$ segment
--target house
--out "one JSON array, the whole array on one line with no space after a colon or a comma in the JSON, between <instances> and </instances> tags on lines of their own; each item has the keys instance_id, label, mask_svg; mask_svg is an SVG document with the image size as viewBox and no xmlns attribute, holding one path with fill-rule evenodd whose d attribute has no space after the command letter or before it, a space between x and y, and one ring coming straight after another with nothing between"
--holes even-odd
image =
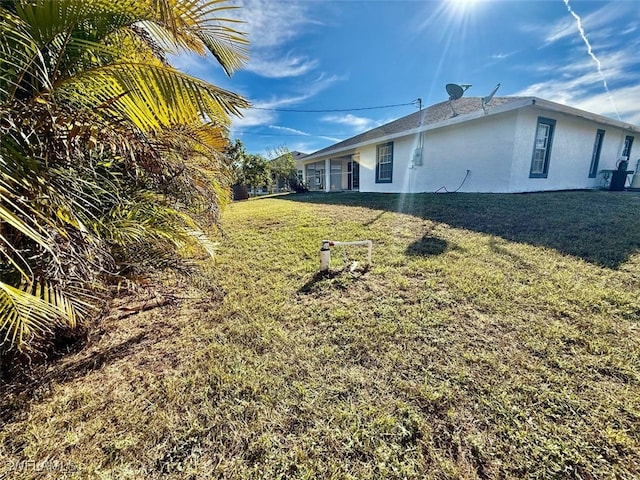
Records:
<instances>
[{"instance_id":1,"label":"house","mask_svg":"<svg viewBox=\"0 0 640 480\"><path fill-rule=\"evenodd\" d=\"M494 97L488 106L483 105L483 99L470 97L437 104L312 153L302 159L304 181L310 190L323 191L355 190L363 192L392 192L396 193L453 191L468 192L524 192L571 189L592 189L605 187L623 156L629 161L629 167L637 166L631 150L636 136L640 136L640 127L535 97Z\"/></svg>"}]
</instances>

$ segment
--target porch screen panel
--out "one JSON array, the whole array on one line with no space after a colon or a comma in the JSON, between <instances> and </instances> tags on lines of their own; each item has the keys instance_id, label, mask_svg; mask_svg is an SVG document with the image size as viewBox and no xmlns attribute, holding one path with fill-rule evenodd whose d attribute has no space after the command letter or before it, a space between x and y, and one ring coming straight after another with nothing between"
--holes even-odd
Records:
<instances>
[{"instance_id":1,"label":"porch screen panel","mask_svg":"<svg viewBox=\"0 0 640 480\"><path fill-rule=\"evenodd\" d=\"M331 190L342 190L342 160L331 160L330 166L331 170L330 173L331 177L331 182L330 186Z\"/></svg>"}]
</instances>

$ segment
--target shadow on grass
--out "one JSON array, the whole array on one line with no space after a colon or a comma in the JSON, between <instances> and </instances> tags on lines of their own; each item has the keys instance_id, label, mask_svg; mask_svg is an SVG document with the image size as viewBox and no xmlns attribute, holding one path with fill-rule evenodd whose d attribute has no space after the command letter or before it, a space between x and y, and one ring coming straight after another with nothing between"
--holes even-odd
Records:
<instances>
[{"instance_id":1,"label":"shadow on grass","mask_svg":"<svg viewBox=\"0 0 640 480\"><path fill-rule=\"evenodd\" d=\"M359 278L370 270L370 265L364 265L366 266L355 268L353 271L346 267L340 270L317 271L303 286L298 289L298 293L305 294L315 293L321 285L328 285L334 288L342 289L346 289L347 287L346 279L352 280Z\"/></svg>"},{"instance_id":2,"label":"shadow on grass","mask_svg":"<svg viewBox=\"0 0 640 480\"><path fill-rule=\"evenodd\" d=\"M42 396L40 392L51 391L51 385L69 382L101 368L106 364L128 356L144 339L145 334L141 333L123 342L101 350L92 355L84 357L78 360L66 363L53 360L55 367L49 371L45 371L44 365L35 365L32 370L23 369L20 374L8 379L7 383L0 382L0 389L2 393L0 401L0 421L7 423L17 414L30 403L30 400Z\"/></svg>"},{"instance_id":3,"label":"shadow on grass","mask_svg":"<svg viewBox=\"0 0 640 480\"><path fill-rule=\"evenodd\" d=\"M616 269L640 249L640 193L592 191L566 191L522 194L430 194L316 193L288 195L281 200L317 204L354 206L412 215L419 218L500 237L506 240L551 248L561 253L571 255L600 266ZM438 250L443 247L429 239L422 247L418 245L413 249ZM375 224L379 216L367 223Z\"/></svg>"},{"instance_id":4,"label":"shadow on grass","mask_svg":"<svg viewBox=\"0 0 640 480\"><path fill-rule=\"evenodd\" d=\"M45 364L35 364L30 368L19 368L11 375L0 379L0 423L8 423L33 403L41 400L52 392L52 386L68 383L120 360L128 357L143 348L157 343L178 331L176 327L158 331L151 329L132 335L120 341L109 344L98 339L96 345L91 349L84 340L74 348L75 353L70 357L61 354L53 357Z\"/></svg>"},{"instance_id":5,"label":"shadow on grass","mask_svg":"<svg viewBox=\"0 0 640 480\"><path fill-rule=\"evenodd\" d=\"M423 238L409 245L405 252L407 255L418 256L430 256L439 255L445 252L448 247L448 241L428 235L425 235Z\"/></svg>"}]
</instances>

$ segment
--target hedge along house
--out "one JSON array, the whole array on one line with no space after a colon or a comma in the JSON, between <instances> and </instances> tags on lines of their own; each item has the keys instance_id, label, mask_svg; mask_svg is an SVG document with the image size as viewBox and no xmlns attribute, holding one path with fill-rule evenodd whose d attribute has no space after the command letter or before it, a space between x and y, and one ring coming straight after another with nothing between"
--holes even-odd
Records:
<instances>
[{"instance_id":1,"label":"hedge along house","mask_svg":"<svg viewBox=\"0 0 640 480\"><path fill-rule=\"evenodd\" d=\"M625 156L633 167L632 149L635 138L640 136L640 127L535 97L494 97L488 107L483 108L483 99L470 97L455 100L455 111L448 102L440 103L325 148L309 155L302 160L304 181L310 191L348 191L400 193L448 191L506 193L575 189L592 189L605 187L613 170L617 168L620 159Z\"/></svg>"}]
</instances>

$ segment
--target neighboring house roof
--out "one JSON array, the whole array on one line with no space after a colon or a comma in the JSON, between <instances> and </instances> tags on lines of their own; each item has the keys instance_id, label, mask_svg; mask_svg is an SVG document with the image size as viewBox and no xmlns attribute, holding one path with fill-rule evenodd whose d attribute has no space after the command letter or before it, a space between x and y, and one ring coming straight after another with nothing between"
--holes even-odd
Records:
<instances>
[{"instance_id":1,"label":"neighboring house roof","mask_svg":"<svg viewBox=\"0 0 640 480\"><path fill-rule=\"evenodd\" d=\"M452 111L448 101L439 103L386 124L332 145L317 151L305 157L305 161L325 156L329 154L347 152L357 147L379 141L390 140L394 138L410 134L464 122L485 116L481 97L464 97L453 102L454 109L458 116L452 116ZM602 123L611 125L640 133L640 129L636 126L581 110L534 97L494 97L487 108L489 115L504 112L531 105L535 105L548 110L558 111Z\"/></svg>"},{"instance_id":2,"label":"neighboring house roof","mask_svg":"<svg viewBox=\"0 0 640 480\"><path fill-rule=\"evenodd\" d=\"M292 151L288 152L292 157L294 161L297 161L302 159L309 155L309 154L293 150L295 151ZM276 160L281 158L288 154L285 154L279 156L269 161L271 161Z\"/></svg>"}]
</instances>

